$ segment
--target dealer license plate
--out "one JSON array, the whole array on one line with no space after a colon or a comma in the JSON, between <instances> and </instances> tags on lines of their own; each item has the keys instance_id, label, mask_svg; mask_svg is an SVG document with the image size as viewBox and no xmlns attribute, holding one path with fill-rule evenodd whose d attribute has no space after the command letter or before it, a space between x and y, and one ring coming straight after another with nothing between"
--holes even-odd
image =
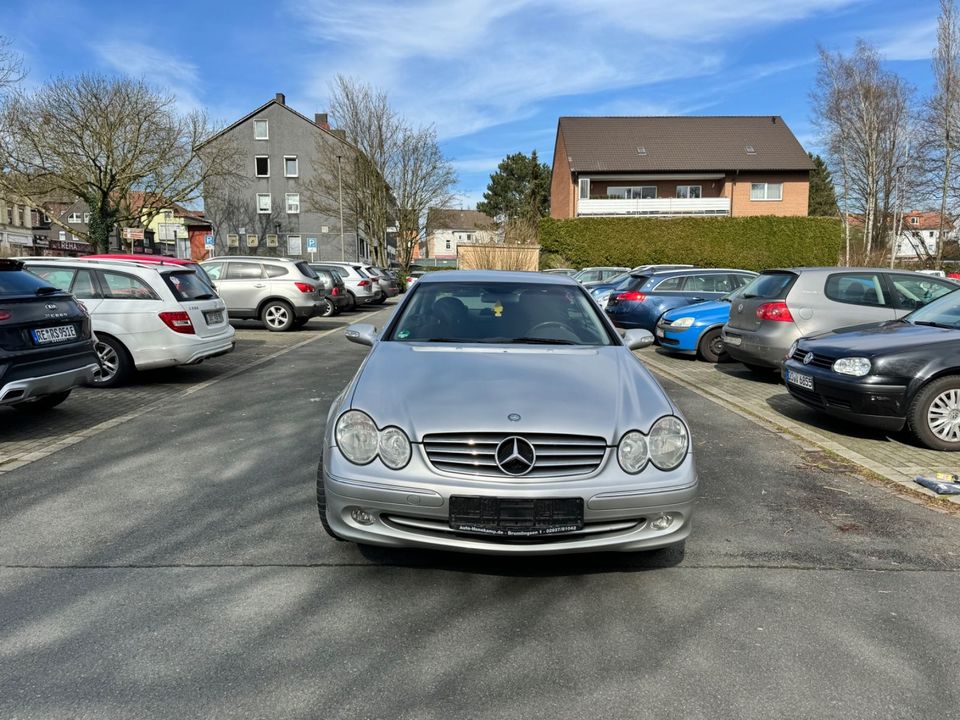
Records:
<instances>
[{"instance_id":1,"label":"dealer license plate","mask_svg":"<svg viewBox=\"0 0 960 720\"><path fill-rule=\"evenodd\" d=\"M223 322L223 311L209 311L205 313L205 318L208 325L218 324Z\"/></svg>"},{"instance_id":2,"label":"dealer license plate","mask_svg":"<svg viewBox=\"0 0 960 720\"><path fill-rule=\"evenodd\" d=\"M583 498L546 498L528 499L462 496L451 496L449 523L452 530L467 533L503 537L526 537L558 534L580 530L583 526Z\"/></svg>"},{"instance_id":3,"label":"dealer license plate","mask_svg":"<svg viewBox=\"0 0 960 720\"><path fill-rule=\"evenodd\" d=\"M814 390L814 381L813 377L787 369L786 374L786 380L789 383L808 390Z\"/></svg>"},{"instance_id":4,"label":"dealer license plate","mask_svg":"<svg viewBox=\"0 0 960 720\"><path fill-rule=\"evenodd\" d=\"M732 335L727 335L723 337L723 342L725 345L737 347L742 344L742 339L740 336Z\"/></svg>"},{"instance_id":5,"label":"dealer license plate","mask_svg":"<svg viewBox=\"0 0 960 720\"><path fill-rule=\"evenodd\" d=\"M77 338L77 332L75 326L70 325L47 328L38 328L31 331L33 339L36 344L45 344L62 342Z\"/></svg>"}]
</instances>

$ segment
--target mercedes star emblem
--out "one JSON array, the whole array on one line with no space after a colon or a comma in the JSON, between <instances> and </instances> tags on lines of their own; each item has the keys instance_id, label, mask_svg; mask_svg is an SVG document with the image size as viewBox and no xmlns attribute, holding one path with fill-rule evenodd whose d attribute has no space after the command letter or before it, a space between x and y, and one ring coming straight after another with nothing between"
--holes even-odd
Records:
<instances>
[{"instance_id":1,"label":"mercedes star emblem","mask_svg":"<svg viewBox=\"0 0 960 720\"><path fill-rule=\"evenodd\" d=\"M530 442L521 437L511 436L503 440L497 447L495 456L498 467L506 474L514 476L524 475L532 469L535 463L536 455L534 448Z\"/></svg>"},{"instance_id":2,"label":"mercedes star emblem","mask_svg":"<svg viewBox=\"0 0 960 720\"><path fill-rule=\"evenodd\" d=\"M814 357L814 353L813 352L809 352L804 356L802 361L804 365L808 365L813 361Z\"/></svg>"},{"instance_id":3,"label":"mercedes star emblem","mask_svg":"<svg viewBox=\"0 0 960 720\"><path fill-rule=\"evenodd\" d=\"M512 413L507 416L508 420L512 422L518 422L522 419L520 415L515 413Z\"/></svg>"}]
</instances>

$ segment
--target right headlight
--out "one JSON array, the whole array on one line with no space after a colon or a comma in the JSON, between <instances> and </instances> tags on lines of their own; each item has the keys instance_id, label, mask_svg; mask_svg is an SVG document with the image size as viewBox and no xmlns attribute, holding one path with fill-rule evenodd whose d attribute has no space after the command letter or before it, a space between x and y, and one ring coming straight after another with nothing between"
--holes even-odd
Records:
<instances>
[{"instance_id":1,"label":"right headlight","mask_svg":"<svg viewBox=\"0 0 960 720\"><path fill-rule=\"evenodd\" d=\"M379 438L379 453L381 461L390 469L399 470L406 466L411 456L411 447L408 437L400 428L392 426L381 431Z\"/></svg>"},{"instance_id":2,"label":"right headlight","mask_svg":"<svg viewBox=\"0 0 960 720\"><path fill-rule=\"evenodd\" d=\"M350 462L360 465L365 465L373 461L378 452L380 436L375 423L370 417L361 411L349 410L342 415L337 422L335 433L337 444L343 454Z\"/></svg>"},{"instance_id":3,"label":"right headlight","mask_svg":"<svg viewBox=\"0 0 960 720\"><path fill-rule=\"evenodd\" d=\"M674 416L666 416L661 418L653 425L648 436L649 453L651 461L658 469L666 471L671 470L679 466L686 456L689 446L689 434L685 425L680 419Z\"/></svg>"}]
</instances>

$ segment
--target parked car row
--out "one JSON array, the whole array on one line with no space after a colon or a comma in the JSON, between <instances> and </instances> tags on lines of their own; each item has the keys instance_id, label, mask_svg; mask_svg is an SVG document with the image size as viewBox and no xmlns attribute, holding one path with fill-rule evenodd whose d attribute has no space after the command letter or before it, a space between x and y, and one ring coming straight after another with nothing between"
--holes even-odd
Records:
<instances>
[{"instance_id":1,"label":"parked car row","mask_svg":"<svg viewBox=\"0 0 960 720\"><path fill-rule=\"evenodd\" d=\"M654 272L634 279L635 291L626 283L612 297L605 311L618 326L626 328L648 327L653 318L657 343L666 351L694 355L709 362L735 359L756 373L780 372L791 395L802 403L833 416L890 431L908 428L922 444L937 450L960 450L960 292L960 282L933 274L891 269L833 267L770 269L746 281L747 271L692 269ZM685 291L705 287L691 278L725 274L738 286L714 299L692 303L700 294Z\"/></svg>"}]
</instances>

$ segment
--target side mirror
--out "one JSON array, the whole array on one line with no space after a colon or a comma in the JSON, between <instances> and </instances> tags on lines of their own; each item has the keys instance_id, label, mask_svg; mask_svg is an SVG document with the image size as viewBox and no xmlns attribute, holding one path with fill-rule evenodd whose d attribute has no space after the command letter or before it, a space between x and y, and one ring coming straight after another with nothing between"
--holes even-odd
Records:
<instances>
[{"instance_id":1,"label":"side mirror","mask_svg":"<svg viewBox=\"0 0 960 720\"><path fill-rule=\"evenodd\" d=\"M349 341L366 346L372 346L377 339L378 331L376 327L371 324L360 323L349 326L346 330L344 335Z\"/></svg>"},{"instance_id":2,"label":"side mirror","mask_svg":"<svg viewBox=\"0 0 960 720\"><path fill-rule=\"evenodd\" d=\"M630 329L625 332L623 336L623 342L631 351L647 347L654 344L654 336L648 331L644 329Z\"/></svg>"}]
</instances>

